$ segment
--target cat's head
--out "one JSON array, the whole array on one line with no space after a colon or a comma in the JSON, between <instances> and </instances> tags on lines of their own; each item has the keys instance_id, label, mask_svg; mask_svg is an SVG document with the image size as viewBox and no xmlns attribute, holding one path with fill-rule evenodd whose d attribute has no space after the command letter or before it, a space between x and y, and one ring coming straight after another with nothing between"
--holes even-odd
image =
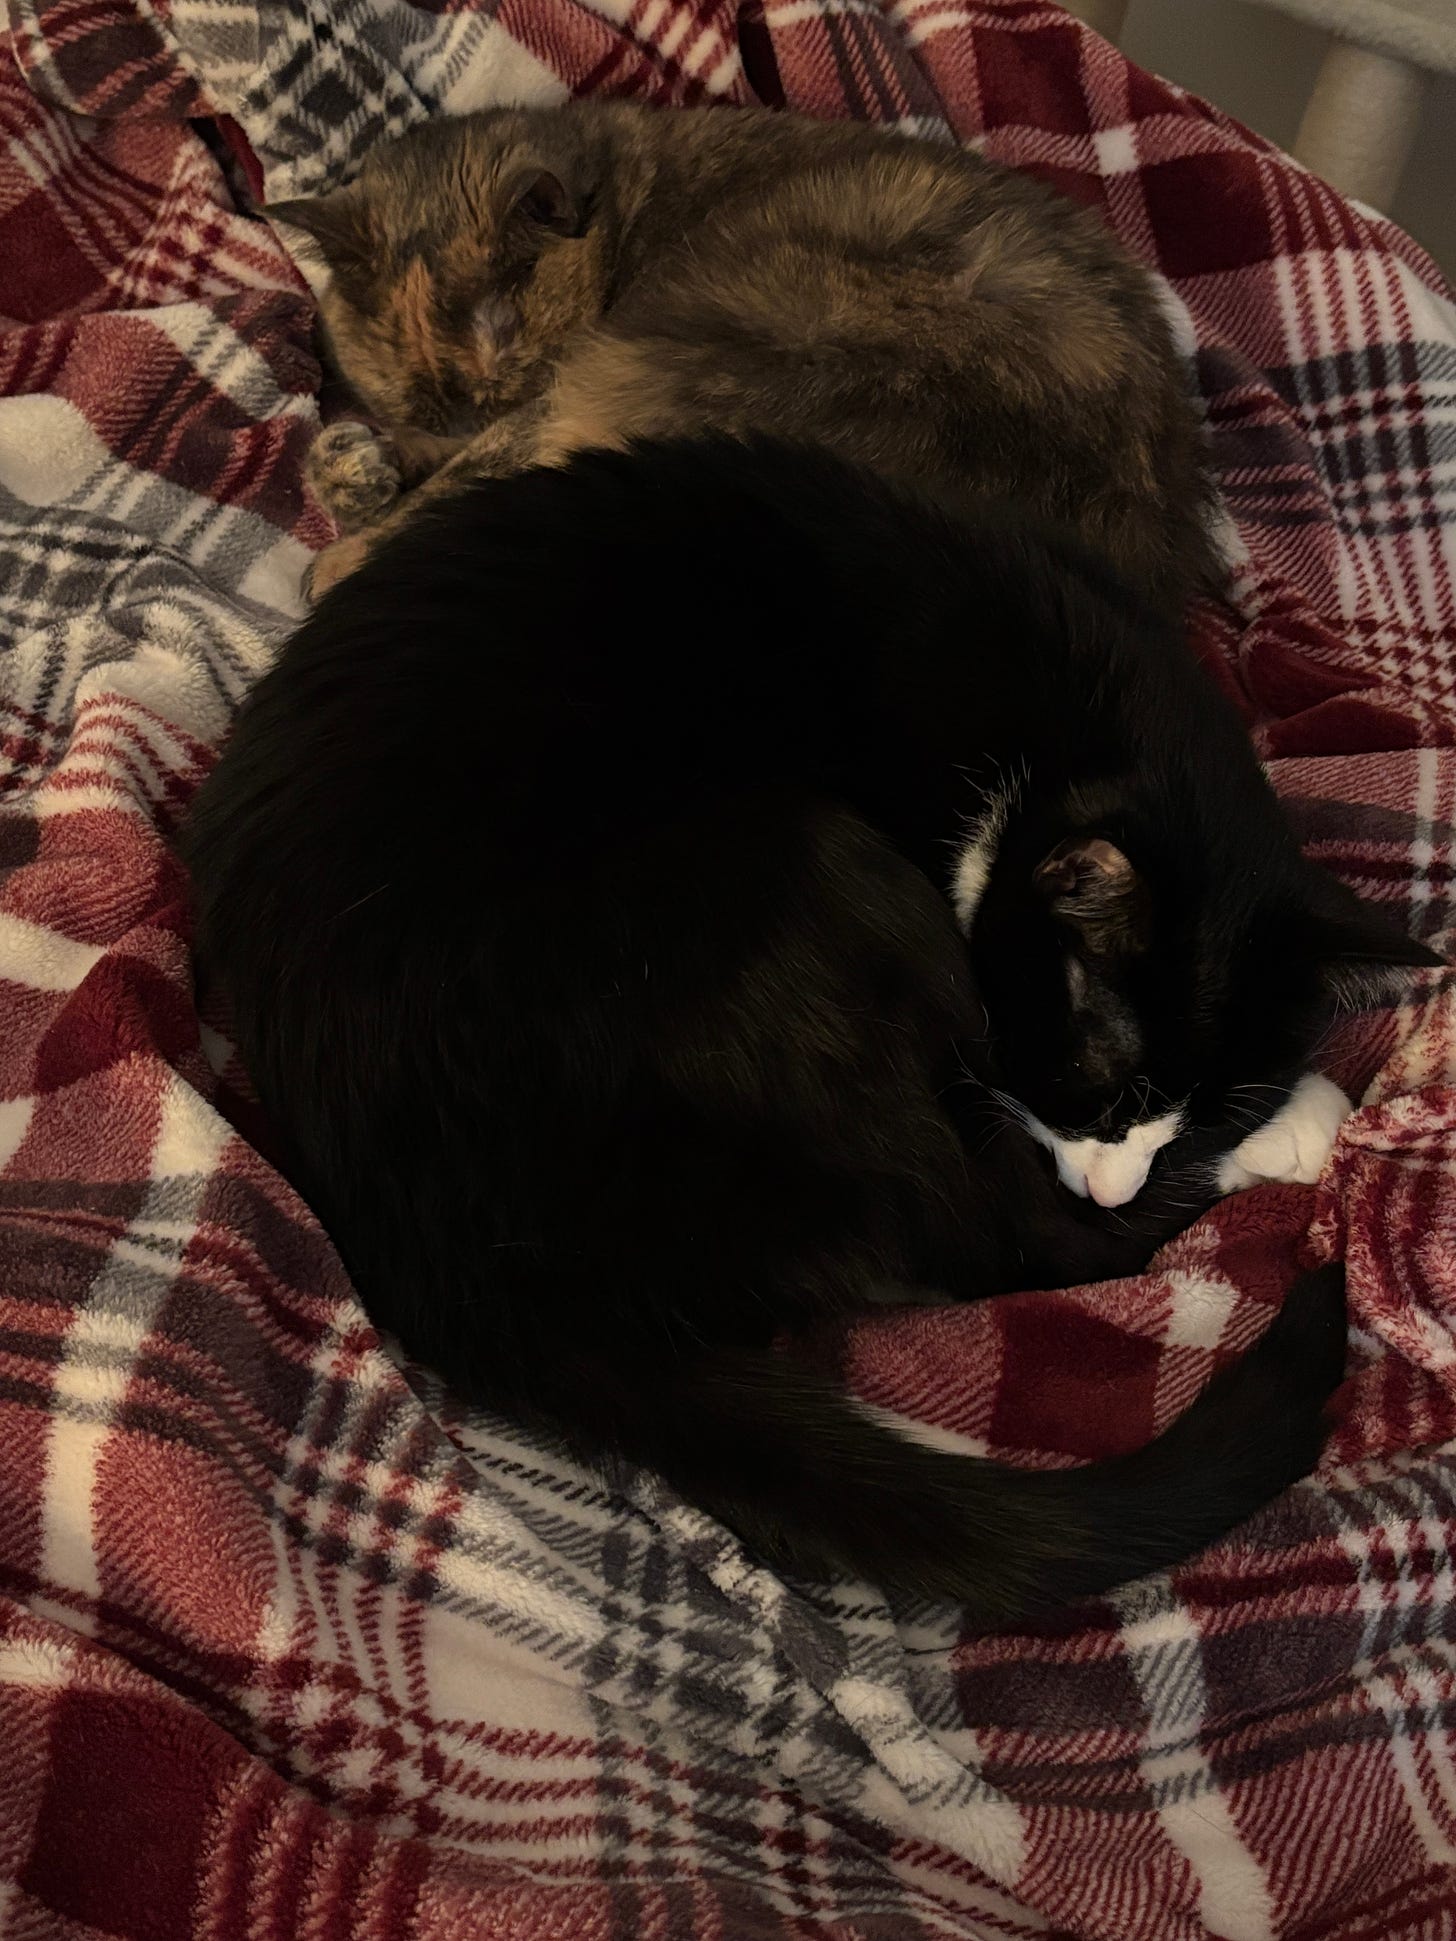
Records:
<instances>
[{"instance_id":1,"label":"cat's head","mask_svg":"<svg viewBox=\"0 0 1456 1941\"><path fill-rule=\"evenodd\" d=\"M1221 780L1184 772L1040 793L1033 774L994 797L960 855L954 892L990 1023L989 1061L1004 1100L1053 1154L1064 1185L1111 1208L1135 1199L1153 1167L1190 1153L1214 1164L1282 1107L1338 1012L1386 1003L1404 987L1412 969L1443 962L1303 858L1252 758L1214 731L1207 760Z\"/></svg>"},{"instance_id":2,"label":"cat's head","mask_svg":"<svg viewBox=\"0 0 1456 1941\"><path fill-rule=\"evenodd\" d=\"M539 393L566 339L601 314L610 267L603 199L607 171L590 124L575 117L502 110L426 123L371 152L351 184L324 196L272 204L265 213L305 237L314 260L329 273L319 300L327 344L339 373L368 411L389 428L411 426L442 435L467 436L484 417Z\"/></svg>"}]
</instances>

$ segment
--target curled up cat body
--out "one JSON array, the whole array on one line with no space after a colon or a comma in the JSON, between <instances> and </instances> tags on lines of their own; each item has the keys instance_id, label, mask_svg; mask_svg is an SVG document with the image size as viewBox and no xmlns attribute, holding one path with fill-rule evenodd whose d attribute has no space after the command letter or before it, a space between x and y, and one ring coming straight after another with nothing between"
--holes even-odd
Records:
<instances>
[{"instance_id":1,"label":"curled up cat body","mask_svg":"<svg viewBox=\"0 0 1456 1941\"><path fill-rule=\"evenodd\" d=\"M329 272L321 313L333 364L385 435L344 423L322 434L310 465L316 491L347 537L317 563L316 593L357 563L380 531L471 478L560 461L578 449L707 432L778 435L825 447L957 507L979 497L1010 498L1073 526L1127 578L1174 609L1218 574L1205 529L1210 499L1199 414L1154 283L1091 212L976 154L867 127L747 109L670 110L601 101L551 109L506 109L425 123L369 154L356 181L323 198L279 204L269 213L309 237Z\"/></svg>"},{"instance_id":2,"label":"curled up cat body","mask_svg":"<svg viewBox=\"0 0 1456 1941\"><path fill-rule=\"evenodd\" d=\"M476 1401L561 1433L589 1463L651 1465L781 1569L862 1574L902 1594L959 1600L977 1624L1013 1621L1177 1560L1226 1531L1312 1464L1344 1352L1339 1270L1302 1279L1263 1341L1146 1450L1084 1469L1024 1473L903 1440L779 1340L888 1302L945 1301L1130 1272L1217 1191L1214 1173L1244 1138L1251 1098L1273 1119L1339 998L1374 990L1426 954L1303 862L1242 735L1165 624L1071 545L1010 515L963 525L822 455L712 441L604 454L469 488L412 522L318 606L250 697L187 831L202 967L230 996L237 1039L294 1177L333 1235L374 1319ZM1137 1197L1113 1214L1068 1190L1016 1115L1068 1133L1090 1116L1112 1140L1156 1094L1181 1115ZM986 972L1015 964L1024 991Z\"/></svg>"}]
</instances>

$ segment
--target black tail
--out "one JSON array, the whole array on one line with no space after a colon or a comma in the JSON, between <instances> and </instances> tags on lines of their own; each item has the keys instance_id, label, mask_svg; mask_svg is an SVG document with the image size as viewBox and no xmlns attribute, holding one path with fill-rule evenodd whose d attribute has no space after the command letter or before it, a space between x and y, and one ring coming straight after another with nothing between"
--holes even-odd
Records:
<instances>
[{"instance_id":1,"label":"black tail","mask_svg":"<svg viewBox=\"0 0 1456 1941\"><path fill-rule=\"evenodd\" d=\"M961 1603L974 1624L991 1627L1036 1615L1184 1559L1216 1540L1310 1470L1323 1446L1323 1406L1342 1378L1345 1342L1343 1269L1336 1265L1302 1276L1255 1349L1216 1378L1190 1409L1153 1442L1133 1454L1070 1470L1029 1471L924 1448L879 1425L837 1388L783 1356L711 1356L664 1378L632 1425L632 1452L737 1531L768 1563L805 1575L858 1574L905 1594Z\"/></svg>"}]
</instances>

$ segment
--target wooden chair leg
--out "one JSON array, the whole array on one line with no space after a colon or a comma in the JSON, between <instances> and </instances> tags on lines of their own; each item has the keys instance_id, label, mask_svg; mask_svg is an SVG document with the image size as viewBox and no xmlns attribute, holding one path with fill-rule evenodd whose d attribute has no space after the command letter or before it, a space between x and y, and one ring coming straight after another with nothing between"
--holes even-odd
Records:
<instances>
[{"instance_id":1,"label":"wooden chair leg","mask_svg":"<svg viewBox=\"0 0 1456 1941\"><path fill-rule=\"evenodd\" d=\"M1322 64L1293 147L1294 157L1344 194L1380 210L1388 210L1415 137L1426 78L1422 71L1395 59L1346 42L1335 41Z\"/></svg>"},{"instance_id":2,"label":"wooden chair leg","mask_svg":"<svg viewBox=\"0 0 1456 1941\"><path fill-rule=\"evenodd\" d=\"M1107 41L1116 44L1120 36L1128 9L1129 0L1068 0L1068 9Z\"/></svg>"}]
</instances>

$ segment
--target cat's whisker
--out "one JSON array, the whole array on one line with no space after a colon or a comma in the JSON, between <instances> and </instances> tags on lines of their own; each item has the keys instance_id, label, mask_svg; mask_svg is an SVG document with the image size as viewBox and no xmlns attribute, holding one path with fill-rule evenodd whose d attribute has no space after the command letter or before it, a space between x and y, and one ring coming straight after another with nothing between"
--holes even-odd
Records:
<instances>
[{"instance_id":1,"label":"cat's whisker","mask_svg":"<svg viewBox=\"0 0 1456 1941\"><path fill-rule=\"evenodd\" d=\"M335 913L335 921L362 907L391 887L390 883L386 880L374 889L345 906Z\"/></svg>"}]
</instances>

